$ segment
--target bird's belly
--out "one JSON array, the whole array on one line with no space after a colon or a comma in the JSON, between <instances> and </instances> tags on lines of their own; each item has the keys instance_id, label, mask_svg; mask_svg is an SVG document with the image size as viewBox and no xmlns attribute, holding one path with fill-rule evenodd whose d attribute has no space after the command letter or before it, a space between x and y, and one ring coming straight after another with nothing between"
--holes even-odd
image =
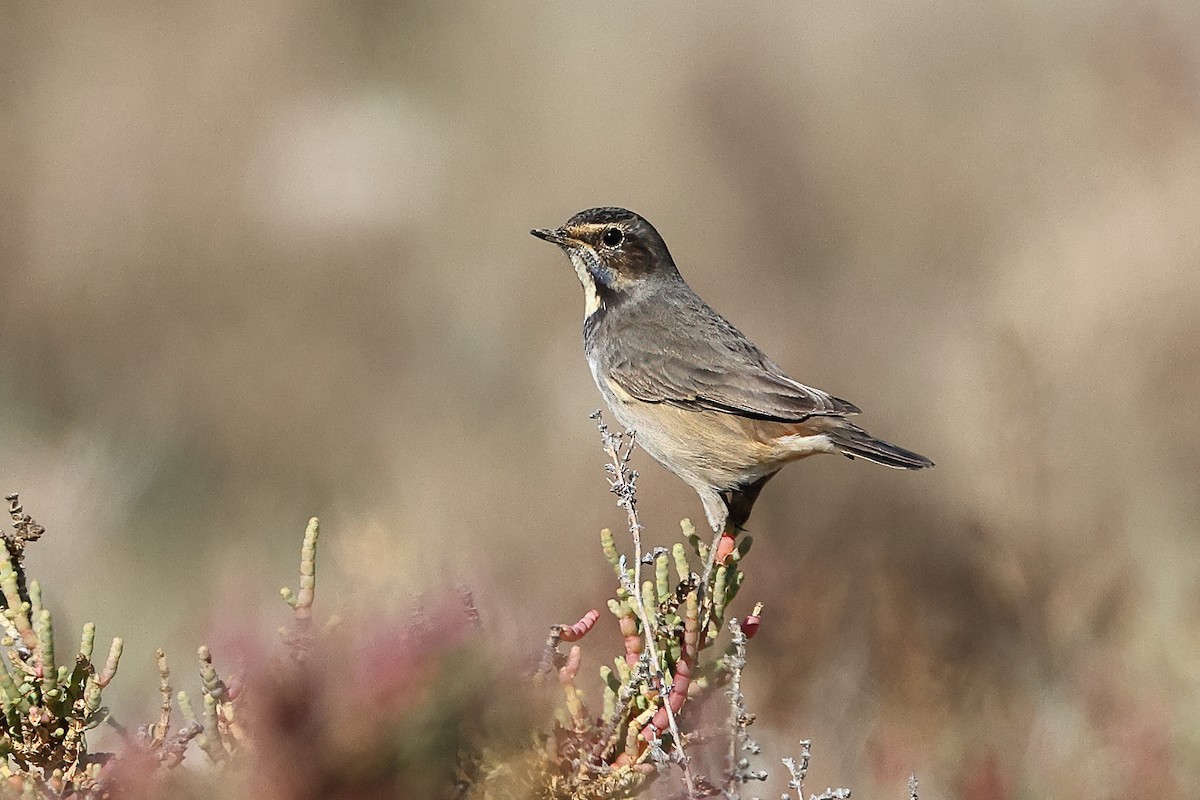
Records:
<instances>
[{"instance_id":1,"label":"bird's belly","mask_svg":"<svg viewBox=\"0 0 1200 800\"><path fill-rule=\"evenodd\" d=\"M764 423L720 412L682 409L665 403L647 403L632 398L615 386L597 376L597 385L617 420L627 429L636 431L638 445L669 470L694 487L711 487L723 490L745 485L775 472L788 462L825 449L823 437L798 436L793 426L777 425L779 432L763 430ZM805 448L805 440L820 440ZM787 445L779 444L786 439L791 440Z\"/></svg>"}]
</instances>

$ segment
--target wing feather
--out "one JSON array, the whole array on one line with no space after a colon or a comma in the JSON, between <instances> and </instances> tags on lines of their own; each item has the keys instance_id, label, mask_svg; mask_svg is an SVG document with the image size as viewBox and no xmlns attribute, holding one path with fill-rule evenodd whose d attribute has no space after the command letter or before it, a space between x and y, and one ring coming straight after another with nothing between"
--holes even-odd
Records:
<instances>
[{"instance_id":1,"label":"wing feather","mask_svg":"<svg viewBox=\"0 0 1200 800\"><path fill-rule=\"evenodd\" d=\"M770 421L799 422L814 416L844 416L859 413L859 409L849 402L793 380L734 327L705 305L687 317L694 329L686 331L667 325L651 325L623 331L618 357L610 351L607 375L637 400L699 410L711 410Z\"/></svg>"}]
</instances>

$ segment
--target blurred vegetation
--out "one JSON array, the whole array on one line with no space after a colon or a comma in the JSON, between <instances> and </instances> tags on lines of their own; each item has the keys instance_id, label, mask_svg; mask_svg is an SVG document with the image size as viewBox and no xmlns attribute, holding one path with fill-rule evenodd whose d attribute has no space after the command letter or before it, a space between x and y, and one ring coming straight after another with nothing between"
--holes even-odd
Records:
<instances>
[{"instance_id":1,"label":"blurred vegetation","mask_svg":"<svg viewBox=\"0 0 1200 800\"><path fill-rule=\"evenodd\" d=\"M771 611L746 688L760 712L755 734L771 764L811 735L821 746L811 781L846 781L863 795L901 797L910 769L923 776L923 796L985 798L1200 794L1200 455L1200 269L1200 9L1189 0L890 2L756 6L377 3L239 5L203 0L186 7L11 3L0 9L0 404L6 484L38 499L39 520L55 533L32 550L27 565L53 592L56 627L122 633L127 655L104 703L157 716L155 647L172 657L210 640L214 654L273 617L245 587L282 584L300 509L311 509L341 534L324 550L327 594L407 608L415 596L469 583L515 661L567 607L590 607L612 574L580 554L608 506L594 485L586 414L600 403L579 351L580 298L573 274L525 233L598 203L628 206L655 222L691 284L795 376L860 404L872 431L932 455L938 469L907 477L835 459L802 464L774 480L755 510L755 593ZM647 546L669 546L679 517L699 513L687 488L649 462L641 463Z\"/></svg>"},{"instance_id":2,"label":"blurred vegetation","mask_svg":"<svg viewBox=\"0 0 1200 800\"><path fill-rule=\"evenodd\" d=\"M0 537L0 594L5 634L0 643L4 655L0 667L0 745L2 788L19 795L42 788L55 797L71 786L93 787L105 759L88 753L86 732L108 716L101 704L102 691L114 678L122 651L121 639L114 639L106 662L100 670L91 662L96 632L94 623L85 624L77 654L72 663L56 664L53 621L51 610L44 608L40 583L27 579L23 563L26 545L41 538L45 531L22 508L17 494L7 495L13 530Z\"/></svg>"},{"instance_id":3,"label":"blurred vegetation","mask_svg":"<svg viewBox=\"0 0 1200 800\"><path fill-rule=\"evenodd\" d=\"M0 536L0 587L5 632L0 679L0 797L98 800L178 798L428 798L594 800L641 796L667 782L657 796L738 800L742 784L767 780L768 772L750 765L762 749L748 734L754 719L741 688L749 641L761 627L761 602L742 621L726 617L746 574L739 569L753 542L730 527L705 545L688 520L681 524L684 542L643 552L633 457L635 434L613 432L599 420L610 489L627 515L630 547L604 528L600 546L618 581L608 605L621 633L621 653L599 670L602 707L589 710L580 678L583 639L598 624L600 612L592 609L573 625L553 625L538 673L555 673L564 698L553 725L516 712L516 703L535 699L526 681L501 681L505 664L479 648L477 611L469 594L415 611L402 626L368 608L352 607L359 621L348 636L337 617L315 626L319 521L310 518L301 550L299 587L280 590L293 616L279 631L279 647L246 638L234 654L240 669L222 678L207 644L197 650L200 704L174 688L165 651L155 651L161 700L158 721L130 730L100 700L116 673L124 645L116 638L102 670L91 663L96 626L88 621L74 664L56 666L52 614L43 606L41 584L25 577L25 548L46 533L10 494L11 532ZM811 744L804 740L799 759L786 758L787 786L803 797ZM116 753L92 752L88 736L104 721L121 735ZM726 716L706 729L699 705L719 690L729 700ZM815 795L819 800L845 800L847 789ZM704 659L703 654L721 642L723 655Z\"/></svg>"},{"instance_id":4,"label":"blurred vegetation","mask_svg":"<svg viewBox=\"0 0 1200 800\"><path fill-rule=\"evenodd\" d=\"M131 729L117 721L121 713L101 705L101 694L114 678L123 646L117 638L102 670L91 663L96 626L87 622L75 662L55 666L53 620L35 580L24 589L23 550L44 533L11 495L14 532L3 537L0 552L0 584L5 602L4 664L0 666L0 797L148 800L162 798L378 798L460 796L455 779L465 751L514 728L519 716L501 688L499 663L482 658L472 637L478 618L468 596L449 597L398 621L362 608L353 632L334 618L321 628L313 627L318 520L309 520L302 549L300 591L282 590L294 613L290 624L280 629L280 647L246 639L238 652L224 654L241 665L232 678L221 677L208 646L197 649L200 704L195 708L186 691L174 693L165 652L155 652L161 699L158 721ZM88 733L106 720L120 735L120 746L112 753L91 752ZM477 712L481 703L491 704L487 716Z\"/></svg>"}]
</instances>

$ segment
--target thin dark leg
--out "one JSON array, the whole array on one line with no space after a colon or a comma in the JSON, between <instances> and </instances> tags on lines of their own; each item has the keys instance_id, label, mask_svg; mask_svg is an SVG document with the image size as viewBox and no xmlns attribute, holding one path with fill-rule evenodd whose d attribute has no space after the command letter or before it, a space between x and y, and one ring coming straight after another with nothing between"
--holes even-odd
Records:
<instances>
[{"instance_id":1,"label":"thin dark leg","mask_svg":"<svg viewBox=\"0 0 1200 800\"><path fill-rule=\"evenodd\" d=\"M731 525L737 530L743 530L754 505L763 487L776 473L772 473L752 483L724 493L723 497L729 510L727 525Z\"/></svg>"}]
</instances>

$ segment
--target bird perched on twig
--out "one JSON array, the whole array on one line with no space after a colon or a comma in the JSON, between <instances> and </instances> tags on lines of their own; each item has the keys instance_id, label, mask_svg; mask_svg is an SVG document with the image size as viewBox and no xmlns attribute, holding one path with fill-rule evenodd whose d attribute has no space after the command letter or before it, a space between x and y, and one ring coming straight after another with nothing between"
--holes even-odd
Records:
<instances>
[{"instance_id":1,"label":"bird perched on twig","mask_svg":"<svg viewBox=\"0 0 1200 800\"><path fill-rule=\"evenodd\" d=\"M709 523L718 535L729 524L738 530L744 526L762 487L787 463L819 453L837 453L900 469L919 469L934 466L927 457L875 438L847 418L860 412L854 404L793 380L730 323L707 305L683 280L661 236L648 221L627 209L608 207L579 212L558 229L535 229L531 234L561 247L571 260L585 293L584 345L587 361L597 386L619 422L635 433L643 449L699 493Z\"/></svg>"}]
</instances>

